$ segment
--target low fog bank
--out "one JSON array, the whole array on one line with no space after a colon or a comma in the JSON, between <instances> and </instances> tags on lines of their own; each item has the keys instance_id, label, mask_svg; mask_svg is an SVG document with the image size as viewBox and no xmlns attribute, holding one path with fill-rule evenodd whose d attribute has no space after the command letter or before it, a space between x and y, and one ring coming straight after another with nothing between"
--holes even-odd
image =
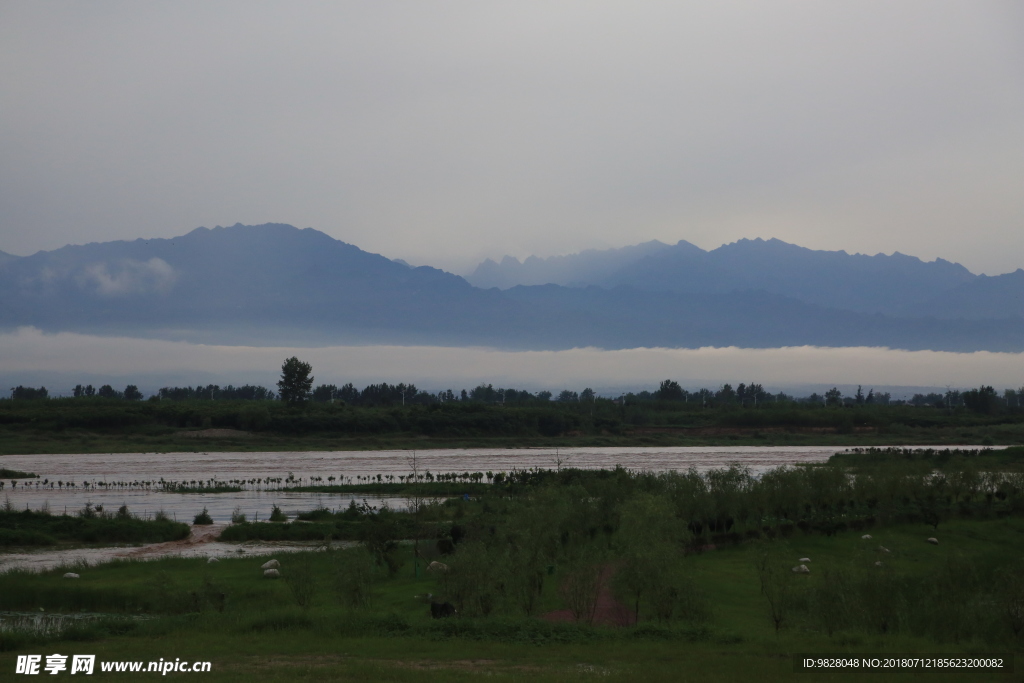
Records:
<instances>
[{"instance_id":1,"label":"low fog bank","mask_svg":"<svg viewBox=\"0 0 1024 683\"><path fill-rule=\"evenodd\" d=\"M69 395L74 384L110 384L119 390L131 382L148 395L162 386L259 384L273 388L283 359L295 355L312 364L316 383L353 384L360 388L372 383L413 383L426 390L471 388L481 383L532 390L591 387L604 396L655 388L662 379L672 378L687 388L716 388L723 383L758 382L768 390L804 395L834 386L851 395L858 385L892 393L894 398L949 388L970 388L989 383L999 389L1024 386L1024 354L984 352L959 353L860 347L848 348L791 347L771 349L717 348L685 349L644 348L610 351L588 348L559 351L503 351L481 348L402 346L334 346L315 348L224 346L119 337L103 337L69 333L45 334L31 327L0 334L0 379L3 389L19 385L48 387L51 396Z\"/></svg>"}]
</instances>

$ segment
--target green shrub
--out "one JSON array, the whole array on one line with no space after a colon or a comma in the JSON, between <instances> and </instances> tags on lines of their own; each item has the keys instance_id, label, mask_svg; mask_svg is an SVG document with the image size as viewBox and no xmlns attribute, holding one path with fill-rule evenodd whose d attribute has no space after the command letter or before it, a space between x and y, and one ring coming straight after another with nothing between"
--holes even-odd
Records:
<instances>
[{"instance_id":1,"label":"green shrub","mask_svg":"<svg viewBox=\"0 0 1024 683\"><path fill-rule=\"evenodd\" d=\"M171 521L166 519L149 521L119 514L102 513L90 505L91 516L54 515L26 510L18 512L7 512L0 510L0 545L49 545L59 542L102 543L140 543L163 542L185 538L190 534L188 525Z\"/></svg>"}]
</instances>

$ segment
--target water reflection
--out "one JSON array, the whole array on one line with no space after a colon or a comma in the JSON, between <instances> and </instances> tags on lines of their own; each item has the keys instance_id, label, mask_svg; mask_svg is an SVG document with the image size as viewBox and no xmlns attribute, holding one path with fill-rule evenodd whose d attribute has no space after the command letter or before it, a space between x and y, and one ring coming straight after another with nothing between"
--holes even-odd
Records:
<instances>
[{"instance_id":1,"label":"water reflection","mask_svg":"<svg viewBox=\"0 0 1024 683\"><path fill-rule=\"evenodd\" d=\"M155 490L135 482L183 482L215 480L223 482L256 482L293 477L307 484L312 477L357 482L369 476L405 476L414 469L421 473L499 472L515 469L572 467L597 468L623 467L655 471L684 470L693 467L702 470L734 464L759 471L780 465L824 461L836 451L833 447L677 447L673 448L445 449L421 451L387 451L78 454L6 456L0 460L4 467L40 474L40 482L22 482L12 489L9 482L2 494L16 509L49 507L54 513L76 512L89 501L110 511L126 504L131 512L149 518L159 509L178 520L188 522L205 507L216 522L229 522L236 507L250 520L267 519L274 504L290 516L320 505L336 510L364 497L350 494L319 494L262 490L264 483L245 484L250 490L234 493L206 494L184 494ZM376 495L365 497L370 505L403 508L409 503L405 498ZM75 487L65 488L65 483L74 481ZM38 486L45 478L47 487ZM458 496L458 484L452 488Z\"/></svg>"},{"instance_id":2,"label":"water reflection","mask_svg":"<svg viewBox=\"0 0 1024 683\"><path fill-rule=\"evenodd\" d=\"M89 502L111 512L125 504L132 514L150 518L160 509L173 518L188 523L205 507L216 524L227 524L236 509L251 521L266 520L275 504L291 519L299 512L322 506L336 511L354 502L402 509L411 501L401 496L308 493L288 490L268 491L260 480L293 478L307 484L313 478L358 481L372 475L406 476L413 470L435 474L510 471L514 469L575 467L587 469L622 467L635 470L660 471L696 469L700 471L734 465L748 468L756 474L778 466L823 462L836 452L836 447L706 447L526 449L453 449L418 451L366 451L259 453L163 453L31 455L2 456L0 466L37 473L40 480L23 480L14 488L8 480L0 499L16 509L47 509L56 514L74 514ZM189 541L129 548L89 548L0 553L0 571L13 568L44 569L77 562L83 566L113 559L144 559L170 555L209 557L259 555L305 549L311 544L277 543L222 543L208 538L196 543L194 534ZM217 480L225 483L257 480L241 492L186 494L156 490L153 483L162 480L172 482ZM59 487L41 486L43 481L62 483ZM458 496L459 483L451 484L452 492ZM976 446L948 446L952 448L981 448Z\"/></svg>"},{"instance_id":3,"label":"water reflection","mask_svg":"<svg viewBox=\"0 0 1024 683\"><path fill-rule=\"evenodd\" d=\"M734 465L749 468L754 474L783 465L823 462L839 449L835 447L807 446L748 447L621 447L553 449L444 449L417 451L251 452L18 455L0 457L2 467L37 473L41 479L24 481L12 488L9 481L0 497L18 509L48 507L53 513L74 513L90 501L112 511L125 504L133 514L150 517L159 509L178 520L188 522L205 507L216 522L229 522L236 507L251 521L268 518L273 505L279 506L289 517L318 506L336 509L364 500L363 495L306 493L262 490L266 484L245 484L249 491L213 494L184 494L157 490L132 482L187 481L255 482L293 477L307 484L312 477L356 482L369 476L406 476L413 470L430 474L510 471L514 469L574 467L590 469L620 466L635 470L660 471L696 469L700 471ZM402 508L409 504L405 497L374 495L365 497L369 505ZM451 485L454 496L460 494L457 483ZM75 482L74 488L63 487L65 482ZM948 448L980 448L976 446L952 446ZM46 487L39 486L44 479L50 482ZM57 480L62 486L51 488Z\"/></svg>"},{"instance_id":4,"label":"water reflection","mask_svg":"<svg viewBox=\"0 0 1024 683\"><path fill-rule=\"evenodd\" d=\"M60 490L22 488L5 491L2 503L9 501L16 510L28 509L49 509L52 514L75 514L88 503L103 507L103 512L115 512L121 505L127 505L129 513L151 520L157 511L162 511L176 521L192 523L194 516L206 508L215 523L229 523L236 508L249 521L267 521L275 504L291 519L300 512L319 507L325 507L334 510L345 508L354 500L358 505L364 501L377 508L386 505L396 510L409 506L408 499L402 496L304 493L285 491L249 491L213 494L200 493L194 494L169 493L160 491L134 490L115 491L68 489Z\"/></svg>"}]
</instances>

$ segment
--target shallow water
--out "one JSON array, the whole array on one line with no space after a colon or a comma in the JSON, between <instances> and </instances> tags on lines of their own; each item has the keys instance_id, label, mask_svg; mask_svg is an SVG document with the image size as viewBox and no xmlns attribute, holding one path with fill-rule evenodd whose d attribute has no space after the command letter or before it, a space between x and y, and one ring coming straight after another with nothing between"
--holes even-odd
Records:
<instances>
[{"instance_id":1,"label":"shallow water","mask_svg":"<svg viewBox=\"0 0 1024 683\"><path fill-rule=\"evenodd\" d=\"M326 507L335 510L347 507L351 501L379 508L385 504L396 510L406 507L409 501L401 496L303 493L297 492L248 490L239 492L210 494L206 493L182 494L140 488L114 491L72 489L68 490L35 489L5 490L0 496L0 505L9 501L16 510L48 508L52 514L74 514L84 508L87 503L103 507L103 512L115 512L121 505L126 505L130 513L150 520L159 511L164 511L167 516L177 521L192 523L195 516L205 508L215 523L229 523L236 508L250 521L267 521L275 504L291 519L300 512L319 507Z\"/></svg>"},{"instance_id":2,"label":"shallow water","mask_svg":"<svg viewBox=\"0 0 1024 683\"><path fill-rule=\"evenodd\" d=\"M325 494L259 490L264 484L245 485L252 490L214 494L185 494L157 491L138 482L217 480L223 482L294 478L307 485L312 477L348 479L376 475L405 476L415 468L421 473L500 472L515 469L573 467L592 469L620 466L636 470L660 471L696 469L700 471L737 465L758 473L777 466L824 462L840 448L815 446L737 447L624 447L553 449L443 449L420 451L395 451L164 453L19 455L0 457L0 466L40 474L40 480L23 480L13 489L9 480L0 494L0 503L8 500L16 509L49 507L53 513L76 512L90 502L111 511L125 504L133 514L150 517L160 509L179 521L190 522L205 506L215 522L229 522L236 507L251 520L268 518L273 505L279 506L289 517L320 505L334 509L345 507L353 500L361 503L365 496L349 494ZM365 497L372 506L406 507L408 501L402 497L374 495ZM76 483L72 489L53 487L55 481ZM102 482L125 485L85 489Z\"/></svg>"},{"instance_id":3,"label":"shallow water","mask_svg":"<svg viewBox=\"0 0 1024 683\"><path fill-rule=\"evenodd\" d=\"M700 471L737 465L758 473L777 466L824 462L839 449L832 447L672 447L664 448L479 449L454 449L419 451L362 451L261 453L167 453L24 455L0 457L0 466L39 474L41 481L76 482L75 489L35 486L36 480L21 480L15 489L8 480L0 498L18 509L48 507L54 514L78 512L88 501L111 511L125 504L133 514L150 517L159 509L180 521L189 522L204 506L219 525L229 522L236 507L250 520L268 519L272 505L278 505L288 516L320 506L336 509L347 506L351 500L376 506L405 507L409 500L399 496L367 496L258 490L261 485L236 493L184 494L155 491L130 482L242 480L295 477L308 484L311 477L354 479L371 475L406 475L415 468L422 473L496 472L516 469L574 467L591 469L621 466L635 470L664 471L694 468ZM43 570L65 565L85 566L115 559L151 559L173 555L187 557L261 556L307 549L317 544L271 542L221 543L210 539L221 527L194 527L193 537L185 541L136 547L116 547L0 553L0 571L16 568ZM85 490L82 484L128 482L121 488ZM949 446L953 448L981 448L977 446Z\"/></svg>"}]
</instances>

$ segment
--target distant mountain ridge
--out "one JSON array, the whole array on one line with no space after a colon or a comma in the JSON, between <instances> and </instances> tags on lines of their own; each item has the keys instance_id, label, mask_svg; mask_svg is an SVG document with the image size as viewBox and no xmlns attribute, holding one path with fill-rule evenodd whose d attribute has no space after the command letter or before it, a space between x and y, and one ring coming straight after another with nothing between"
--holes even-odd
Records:
<instances>
[{"instance_id":1,"label":"distant mountain ridge","mask_svg":"<svg viewBox=\"0 0 1024 683\"><path fill-rule=\"evenodd\" d=\"M671 248L663 243L656 240L618 249L598 250L588 250L575 254L542 258L531 256L522 261L507 255L498 263L490 259L485 260L466 279L476 287L506 289L521 285L534 285L555 284L567 286L582 286L599 284L617 272L643 258Z\"/></svg>"},{"instance_id":2,"label":"distant mountain ridge","mask_svg":"<svg viewBox=\"0 0 1024 683\"><path fill-rule=\"evenodd\" d=\"M526 275L526 264L506 257L500 264L486 260L468 280L477 285L485 274L491 282L503 282L506 286L541 284L540 280L571 286L632 287L648 291L667 291L683 293L722 293L744 291L764 291L823 306L870 313L914 316L923 305L939 317L947 317L935 301L940 295L975 281L978 277L959 264L940 259L930 263L897 252L892 255L851 255L843 251L816 251L774 239L745 239L707 251L685 241L651 248L645 253L629 248L532 261L530 277L516 282L516 275ZM578 277L571 282L563 265L572 259L574 274L593 273L591 278ZM615 269L604 273L598 267L589 268L587 262L618 265Z\"/></svg>"},{"instance_id":3,"label":"distant mountain ridge","mask_svg":"<svg viewBox=\"0 0 1024 683\"><path fill-rule=\"evenodd\" d=\"M611 255L587 252L557 261L537 259L532 277L548 264L558 264L562 272L600 279L586 286L520 285L505 290L475 287L459 276L428 266L413 267L340 241L318 231L281 224L238 226L198 229L176 238L95 243L0 260L0 329L30 324L46 331L72 331L248 345L401 344L478 345L515 349L741 346L763 348L800 345L864 346L961 351L1024 351L1024 271L991 278L975 276L961 266L944 261L928 263L903 255L874 257L808 250L778 241L746 240L708 252L684 242L672 246L653 242ZM882 312L877 299L888 292L894 301Z\"/></svg>"}]
</instances>

